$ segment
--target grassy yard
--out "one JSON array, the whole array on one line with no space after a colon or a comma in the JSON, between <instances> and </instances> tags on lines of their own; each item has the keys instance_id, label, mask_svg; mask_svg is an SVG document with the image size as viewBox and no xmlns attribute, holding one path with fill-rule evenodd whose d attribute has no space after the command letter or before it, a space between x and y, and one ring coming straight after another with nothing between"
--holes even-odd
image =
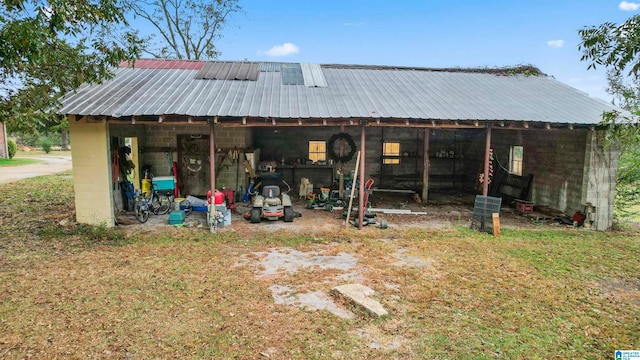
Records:
<instances>
[{"instance_id":1,"label":"grassy yard","mask_svg":"<svg viewBox=\"0 0 640 360\"><path fill-rule=\"evenodd\" d=\"M71 151L69 150L64 151L58 150L53 150L47 153L42 150L33 148L29 151L17 151L15 158L27 158L38 157L61 156L71 156Z\"/></svg>"},{"instance_id":2,"label":"grassy yard","mask_svg":"<svg viewBox=\"0 0 640 360\"><path fill-rule=\"evenodd\" d=\"M0 358L240 358L244 359L407 358L611 359L616 349L640 349L640 236L635 232L598 233L587 230L523 230L504 228L498 239L460 227L453 230L408 229L389 232L369 227L361 232L349 229L319 235L315 233L263 232L244 235L229 231L213 235L202 229L166 228L151 230L113 229L73 224L72 183L68 172L0 186L0 254ZM371 287L390 315L377 320L355 310L356 318L343 319L327 311L300 308L294 301L275 301L275 289L288 289L302 295L326 293L334 286L355 281ZM315 266L266 272L267 259L275 252L317 259ZM339 256L355 259L353 268L328 268L322 261Z\"/></svg>"},{"instance_id":3,"label":"grassy yard","mask_svg":"<svg viewBox=\"0 0 640 360\"><path fill-rule=\"evenodd\" d=\"M0 167L8 167L25 165L37 163L41 162L40 160L28 158L14 158L16 157L12 158L14 159L0 158Z\"/></svg>"}]
</instances>

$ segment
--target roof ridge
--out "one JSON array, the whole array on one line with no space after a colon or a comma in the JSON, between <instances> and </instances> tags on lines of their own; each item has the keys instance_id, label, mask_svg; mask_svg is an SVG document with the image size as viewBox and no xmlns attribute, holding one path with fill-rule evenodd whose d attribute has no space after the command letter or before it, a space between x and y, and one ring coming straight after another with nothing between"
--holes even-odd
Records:
<instances>
[{"instance_id":1,"label":"roof ridge","mask_svg":"<svg viewBox=\"0 0 640 360\"><path fill-rule=\"evenodd\" d=\"M495 67L450 67L444 68L411 66L379 65L345 64L341 64L334 63L330 64L319 64L322 68L339 69L372 70L401 70L418 71L476 73L482 73L500 75L507 75L548 76L535 66L531 64L523 64L511 66ZM306 62L259 61L239 60L202 60L160 59L156 58L150 59L141 58L134 61L144 63L160 63L167 64L166 68L172 68L171 64L194 64L203 65L207 63L265 63L288 64L301 64ZM139 67L135 65L131 66L131 62L122 61L118 67Z\"/></svg>"}]
</instances>

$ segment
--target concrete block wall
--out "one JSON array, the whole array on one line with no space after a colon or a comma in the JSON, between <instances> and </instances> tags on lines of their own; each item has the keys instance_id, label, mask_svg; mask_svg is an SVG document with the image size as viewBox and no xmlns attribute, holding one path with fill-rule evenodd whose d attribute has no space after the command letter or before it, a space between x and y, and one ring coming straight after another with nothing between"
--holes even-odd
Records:
<instances>
[{"instance_id":1,"label":"concrete block wall","mask_svg":"<svg viewBox=\"0 0 640 360\"><path fill-rule=\"evenodd\" d=\"M72 160L76 214L76 222L97 225L115 226L115 221L112 188L112 167L109 142L109 133L107 125L102 123L87 123L85 118L76 121L74 116L70 116L69 122L72 145Z\"/></svg>"},{"instance_id":2,"label":"concrete block wall","mask_svg":"<svg viewBox=\"0 0 640 360\"><path fill-rule=\"evenodd\" d=\"M217 153L217 161L224 155L224 159L221 164L215 164L220 168L216 181L216 187L219 189L232 189L237 191L241 185L245 190L249 176L245 174L245 168L242 161L244 160L242 150L247 148L252 144L248 142L251 138L251 130L247 128L233 127L215 127L216 147L223 151ZM229 151L235 148L239 148L239 159L235 162L229 154Z\"/></svg>"},{"instance_id":3,"label":"concrete block wall","mask_svg":"<svg viewBox=\"0 0 640 360\"><path fill-rule=\"evenodd\" d=\"M130 125L111 125L111 136L126 137L138 137L140 150L140 166L150 165L154 176L169 176L171 172L170 161L178 161L177 140L178 135L199 135L208 136L210 129L208 125L178 125L164 124L142 125ZM216 148L224 150L216 154L218 160L222 154L227 154L228 150L235 148L242 149L249 147L252 138L251 129L238 127L224 127L216 124L215 133ZM229 157L224 160L217 176L216 187L220 189L224 188L235 189L237 185L244 185L247 180L242 162L242 152L240 152L239 163L233 163Z\"/></svg>"},{"instance_id":4,"label":"concrete block wall","mask_svg":"<svg viewBox=\"0 0 640 360\"><path fill-rule=\"evenodd\" d=\"M253 129L253 147L260 150L260 161L274 161L279 165L284 157L285 164L303 163L304 164L308 158L308 142L313 140L316 141L324 141L328 142L332 135L336 134L341 132L339 127L257 127ZM353 139L358 150L360 147L360 126L346 126L344 132L348 133ZM356 154L351 160L343 165L344 172L348 173L354 169L356 164ZM380 153L372 148L371 144L367 143L367 151L366 156L370 159ZM377 170L368 168L367 173L369 174ZM290 184L292 187L296 188L298 184ZM339 167L336 163L336 172ZM313 182L315 179L309 179Z\"/></svg>"},{"instance_id":5,"label":"concrete block wall","mask_svg":"<svg viewBox=\"0 0 640 360\"><path fill-rule=\"evenodd\" d=\"M582 196L583 188L583 172L585 164L586 135L588 131L583 129L569 130L510 130L494 128L492 132L492 147L494 151L494 171L507 171L509 164L509 152L511 146L520 145L524 147L523 175L533 174L534 178L531 199L536 205L545 206L564 212L569 215L584 209ZM478 156L484 156L484 140L474 142Z\"/></svg>"},{"instance_id":6,"label":"concrete block wall","mask_svg":"<svg viewBox=\"0 0 640 360\"><path fill-rule=\"evenodd\" d=\"M422 178L422 154L425 129L394 127L377 127L371 126L366 128L366 177L374 178L376 187L387 188L411 186L419 186ZM471 147L469 136L479 132L479 140L484 141L484 131L445 130L437 129L430 132L430 152L431 156L430 167L430 188L461 188L465 185L462 181L468 170L467 162L472 163L474 168L482 166L483 156L480 160L471 158L463 159ZM340 132L338 127L266 127L254 129L254 146L261 149L261 160L280 162L283 156L287 164L299 161L305 162L308 152L308 141L313 140L329 141L331 136ZM401 164L382 164L383 142L391 142L400 142ZM344 131L351 135L358 148L360 147L360 126L347 126ZM356 156L343 166L347 173L355 168ZM397 177L400 176L413 177L414 181L398 182Z\"/></svg>"},{"instance_id":7,"label":"concrete block wall","mask_svg":"<svg viewBox=\"0 0 640 360\"><path fill-rule=\"evenodd\" d=\"M618 148L614 146L607 148L603 147L605 131L596 131L586 133L585 166L583 180L583 191L582 195L583 203L590 203L594 208L595 212L589 215L587 221L591 222L593 228L597 230L610 230L613 224L613 209L615 196L618 162L620 154Z\"/></svg>"}]
</instances>

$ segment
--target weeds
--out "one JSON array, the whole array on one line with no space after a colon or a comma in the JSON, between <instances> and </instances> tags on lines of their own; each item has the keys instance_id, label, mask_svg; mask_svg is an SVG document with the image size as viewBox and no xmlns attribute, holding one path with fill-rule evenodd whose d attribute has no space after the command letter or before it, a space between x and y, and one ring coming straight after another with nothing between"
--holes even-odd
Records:
<instances>
[{"instance_id":1,"label":"weeds","mask_svg":"<svg viewBox=\"0 0 640 360\"><path fill-rule=\"evenodd\" d=\"M257 233L247 236L225 231L214 235L203 229L172 229L130 231L102 226L79 225L73 222L72 179L64 175L37 178L0 186L6 196L0 199L0 354L8 358L170 358L410 358L609 358L615 349L638 349L637 320L640 315L640 241L637 232L600 233L586 230L523 230L504 228L499 238L469 230L465 225L442 231L414 228L382 232L374 229L360 232L352 229L314 235L285 232ZM378 291L376 297L391 314L379 320L363 315L344 320L326 311L276 304L269 288L275 284L303 294L328 293L334 286L357 281ZM262 277L267 248L308 258L310 265L291 272L284 266ZM326 257L347 253L354 264L347 269L321 267Z\"/></svg>"}]
</instances>

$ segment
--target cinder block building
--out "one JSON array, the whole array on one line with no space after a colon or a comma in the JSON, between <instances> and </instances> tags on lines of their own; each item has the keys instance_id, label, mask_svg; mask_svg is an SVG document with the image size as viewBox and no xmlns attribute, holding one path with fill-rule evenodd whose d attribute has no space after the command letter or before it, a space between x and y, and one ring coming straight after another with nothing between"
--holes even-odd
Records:
<instances>
[{"instance_id":1,"label":"cinder block building","mask_svg":"<svg viewBox=\"0 0 640 360\"><path fill-rule=\"evenodd\" d=\"M245 190L249 180L242 161L248 153L255 171L275 171L295 187L303 176L319 186L338 188L356 164L356 150L361 152L363 178L373 178L379 189L415 191L426 202L431 192L454 191L523 200L570 214L587 209L588 221L597 231L611 228L618 155L615 149L602 146L605 129L599 126L604 112L618 109L545 75L533 67L501 69L442 69L384 66L255 62L137 60L134 64L124 63L115 70L115 77L101 84L85 85L65 97L59 112L69 118L73 161L77 221L114 225L114 183L120 175L115 165L119 147L130 146L136 167L135 186L147 168L157 176L175 174L180 194L204 195L211 187Z\"/></svg>"}]
</instances>

